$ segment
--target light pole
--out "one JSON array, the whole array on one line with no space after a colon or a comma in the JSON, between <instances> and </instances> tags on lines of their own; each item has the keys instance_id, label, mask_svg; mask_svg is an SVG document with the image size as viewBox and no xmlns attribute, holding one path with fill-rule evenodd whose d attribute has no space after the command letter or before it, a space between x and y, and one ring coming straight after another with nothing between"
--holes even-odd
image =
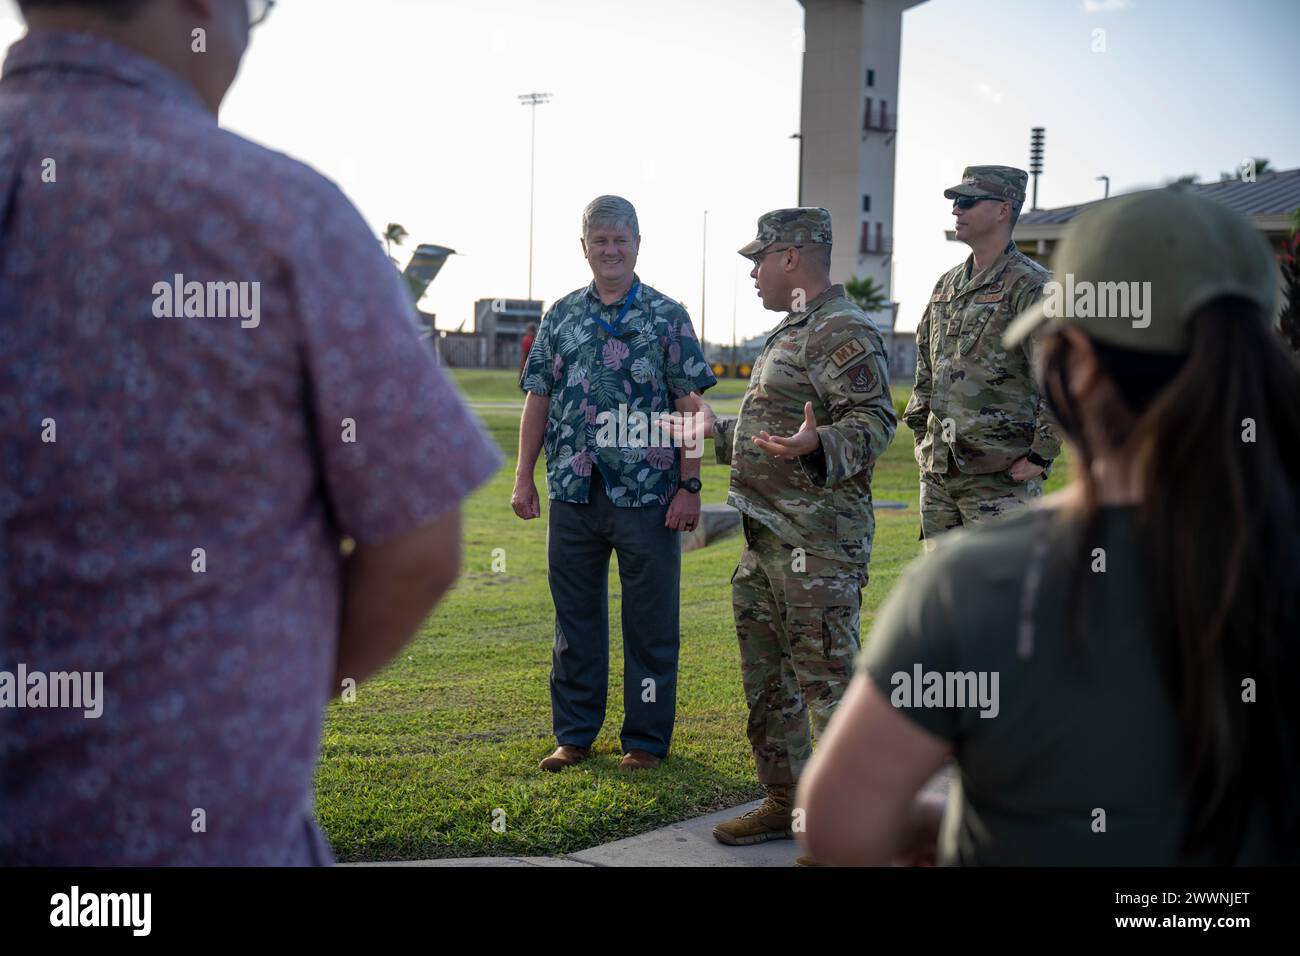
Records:
<instances>
[{"instance_id":1,"label":"light pole","mask_svg":"<svg viewBox=\"0 0 1300 956\"><path fill-rule=\"evenodd\" d=\"M736 326L737 310L737 271L733 267L733 295L732 338L731 361L731 376L738 377L736 374L737 338Z\"/></svg>"},{"instance_id":2,"label":"light pole","mask_svg":"<svg viewBox=\"0 0 1300 956\"><path fill-rule=\"evenodd\" d=\"M705 349L705 313L706 307L705 302L707 255L707 210L704 210L703 217L702 262L702 284L700 318L700 337L701 349ZM706 362L708 361L706 353Z\"/></svg>"},{"instance_id":3,"label":"light pole","mask_svg":"<svg viewBox=\"0 0 1300 956\"><path fill-rule=\"evenodd\" d=\"M535 128L536 106L544 104L551 99L552 94L536 92L517 96L521 105L529 106L531 110L530 165L530 212L529 245L528 300L532 301L533 257L534 192L535 174Z\"/></svg>"},{"instance_id":4,"label":"light pole","mask_svg":"<svg viewBox=\"0 0 1300 956\"><path fill-rule=\"evenodd\" d=\"M801 133L794 133L788 138L799 140L798 180L797 191L797 206L803 207L802 192L802 183L803 151L803 138Z\"/></svg>"},{"instance_id":5,"label":"light pole","mask_svg":"<svg viewBox=\"0 0 1300 956\"><path fill-rule=\"evenodd\" d=\"M1110 178L1106 175L1102 175L1095 178L1099 181L1104 181L1104 194L1103 199L1107 199L1109 194L1109 184Z\"/></svg>"}]
</instances>

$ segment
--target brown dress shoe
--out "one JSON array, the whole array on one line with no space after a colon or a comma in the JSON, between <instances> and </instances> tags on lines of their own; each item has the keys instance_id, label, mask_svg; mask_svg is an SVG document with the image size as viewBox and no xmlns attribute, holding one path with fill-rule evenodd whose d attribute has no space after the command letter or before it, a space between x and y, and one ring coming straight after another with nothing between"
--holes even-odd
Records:
<instances>
[{"instance_id":1,"label":"brown dress shoe","mask_svg":"<svg viewBox=\"0 0 1300 956\"><path fill-rule=\"evenodd\" d=\"M539 765L540 769L548 771L557 772L582 761L591 756L591 749L565 745L561 745L549 756L543 759Z\"/></svg>"},{"instance_id":2,"label":"brown dress shoe","mask_svg":"<svg viewBox=\"0 0 1300 956\"><path fill-rule=\"evenodd\" d=\"M619 765L619 769L626 770L656 769L660 764L662 759L643 750L633 749L624 755Z\"/></svg>"},{"instance_id":3,"label":"brown dress shoe","mask_svg":"<svg viewBox=\"0 0 1300 956\"><path fill-rule=\"evenodd\" d=\"M798 857L794 865L796 867L824 867L827 865L817 861L815 857L805 854Z\"/></svg>"}]
</instances>

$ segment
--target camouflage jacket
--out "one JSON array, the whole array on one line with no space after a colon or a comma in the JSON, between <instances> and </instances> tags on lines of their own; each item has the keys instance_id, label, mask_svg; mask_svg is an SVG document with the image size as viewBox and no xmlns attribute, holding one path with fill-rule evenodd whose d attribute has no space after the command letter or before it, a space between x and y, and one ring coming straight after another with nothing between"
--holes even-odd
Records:
<instances>
[{"instance_id":1,"label":"camouflage jacket","mask_svg":"<svg viewBox=\"0 0 1300 956\"><path fill-rule=\"evenodd\" d=\"M599 470L608 496L619 508L666 504L678 489L679 455L668 435L650 422L673 409L675 400L693 391L702 392L717 382L706 363L688 314L680 304L638 280L626 299L603 305L593 283L558 299L545 315L519 377L522 389L550 399L543 442L549 499L580 504L588 501L593 466ZM594 319L614 325L624 304L629 306L613 336Z\"/></svg>"},{"instance_id":2,"label":"camouflage jacket","mask_svg":"<svg viewBox=\"0 0 1300 956\"><path fill-rule=\"evenodd\" d=\"M1009 322L1037 299L1051 272L1009 245L993 264L966 280L966 268L973 268L973 255L939 279L917 329L917 366L913 392L903 419L914 432L916 463L931 474L946 474L951 458L962 473L985 474L1004 471L1031 451L1050 461L1059 455L1060 442L1032 375L1033 340L1009 349L1001 340Z\"/></svg>"},{"instance_id":3,"label":"camouflage jacket","mask_svg":"<svg viewBox=\"0 0 1300 956\"><path fill-rule=\"evenodd\" d=\"M875 523L870 489L874 463L892 441L897 425L889 388L886 355L880 335L869 318L846 297L843 285L833 285L799 312L791 313L771 332L755 364L737 419L720 420L714 437L717 461L731 465L729 504L762 523L788 543L823 558L862 566L869 562ZM805 402L812 402L822 446L816 452L793 461L772 457L753 444L753 438L763 429L774 435L791 436L803 425Z\"/></svg>"}]
</instances>

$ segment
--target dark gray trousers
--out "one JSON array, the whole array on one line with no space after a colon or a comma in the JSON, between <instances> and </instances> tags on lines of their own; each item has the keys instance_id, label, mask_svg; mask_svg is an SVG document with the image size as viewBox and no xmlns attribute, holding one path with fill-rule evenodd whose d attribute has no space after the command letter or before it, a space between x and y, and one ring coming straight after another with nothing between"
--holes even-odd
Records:
<instances>
[{"instance_id":1,"label":"dark gray trousers","mask_svg":"<svg viewBox=\"0 0 1300 956\"><path fill-rule=\"evenodd\" d=\"M620 734L623 750L640 749L662 758L668 754L674 721L679 645L680 544L678 534L664 526L667 506L616 507L610 500L595 469L588 504L549 502L548 578L557 615L550 684L555 738L559 744L589 748L605 720L609 665L608 612L608 575L611 552L617 553L621 586L624 663L624 720Z\"/></svg>"}]
</instances>

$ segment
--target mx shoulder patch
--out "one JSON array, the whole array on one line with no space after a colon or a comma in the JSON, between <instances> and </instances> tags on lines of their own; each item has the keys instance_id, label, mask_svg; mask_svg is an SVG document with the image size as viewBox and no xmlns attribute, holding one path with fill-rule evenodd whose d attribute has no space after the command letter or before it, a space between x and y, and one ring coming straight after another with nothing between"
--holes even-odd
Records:
<instances>
[{"instance_id":1,"label":"mx shoulder patch","mask_svg":"<svg viewBox=\"0 0 1300 956\"><path fill-rule=\"evenodd\" d=\"M859 339L853 339L840 346L831 355L831 360L837 369L843 369L850 361L863 354L868 350Z\"/></svg>"}]
</instances>

